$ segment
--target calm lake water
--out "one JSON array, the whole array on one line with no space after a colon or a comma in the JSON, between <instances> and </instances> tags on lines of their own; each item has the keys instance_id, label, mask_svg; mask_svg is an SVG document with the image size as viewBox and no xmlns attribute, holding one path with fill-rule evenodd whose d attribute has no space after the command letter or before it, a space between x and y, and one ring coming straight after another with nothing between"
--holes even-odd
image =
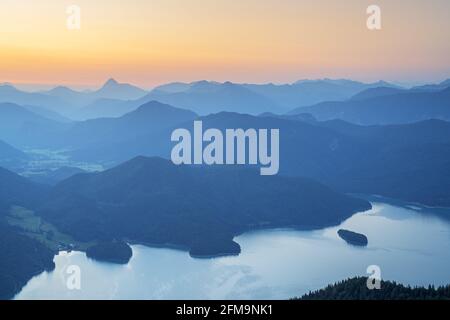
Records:
<instances>
[{"instance_id":1,"label":"calm lake water","mask_svg":"<svg viewBox=\"0 0 450 320\"><path fill-rule=\"evenodd\" d=\"M444 285L450 282L450 209L433 209L417 206L409 206L372 199L373 209L364 213L358 213L337 227L314 231L272 230L247 233L234 239L242 246L242 254L236 257L226 257L204 260L192 259L187 252L168 249L153 248L137 245L133 247L133 257L127 265L117 265L93 261L80 252L62 252L55 256L56 270L49 273L45 272L33 278L15 298L20 299L285 299L300 295L346 278L365 274L368 265L377 265L381 268L382 278L412 285ZM361 248L348 245L336 235L340 227L368 235L369 247ZM67 268L72 265L80 266L81 273L81 290L69 290L66 285ZM447 215L447 220L435 215L436 210L441 215Z\"/></svg>"}]
</instances>

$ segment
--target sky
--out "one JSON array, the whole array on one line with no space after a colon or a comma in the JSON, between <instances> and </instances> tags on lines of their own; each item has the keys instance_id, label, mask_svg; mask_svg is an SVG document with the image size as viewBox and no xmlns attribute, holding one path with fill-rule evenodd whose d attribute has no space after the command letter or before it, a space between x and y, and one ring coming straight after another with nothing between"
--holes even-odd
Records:
<instances>
[{"instance_id":1,"label":"sky","mask_svg":"<svg viewBox=\"0 0 450 320\"><path fill-rule=\"evenodd\" d=\"M147 88L166 82L205 80L262 83L268 82L283 83L309 78L350 78L367 82L381 79L389 81L412 82L436 82L450 77L450 1L446 0L250 0L233 1L225 0L13 0L0 0L0 82L28 84L60 84L78 86L97 86L112 77L122 82L128 82ZM366 27L367 7L376 3L381 9L382 30L371 31ZM81 10L81 30L70 30L66 27L69 15L65 12L69 5L78 5Z\"/></svg>"}]
</instances>

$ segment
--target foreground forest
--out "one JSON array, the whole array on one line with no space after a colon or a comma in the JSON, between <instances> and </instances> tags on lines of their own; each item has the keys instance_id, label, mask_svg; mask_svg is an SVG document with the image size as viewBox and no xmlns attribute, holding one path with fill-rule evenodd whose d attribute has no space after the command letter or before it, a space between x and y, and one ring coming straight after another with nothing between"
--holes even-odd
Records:
<instances>
[{"instance_id":1,"label":"foreground forest","mask_svg":"<svg viewBox=\"0 0 450 320\"><path fill-rule=\"evenodd\" d=\"M327 288L312 292L296 299L305 300L450 300L450 285L436 288L432 286L426 288L422 287L414 287L406 286L390 281L381 281L381 290L370 290L367 286L367 277L356 277L354 278L348 279L326 287Z\"/></svg>"}]
</instances>

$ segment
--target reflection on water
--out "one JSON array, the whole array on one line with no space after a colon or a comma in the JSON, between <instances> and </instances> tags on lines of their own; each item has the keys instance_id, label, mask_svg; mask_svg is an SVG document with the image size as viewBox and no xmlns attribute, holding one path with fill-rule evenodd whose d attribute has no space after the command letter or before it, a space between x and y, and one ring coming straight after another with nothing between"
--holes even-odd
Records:
<instances>
[{"instance_id":1,"label":"reflection on water","mask_svg":"<svg viewBox=\"0 0 450 320\"><path fill-rule=\"evenodd\" d=\"M273 230L248 233L236 238L242 248L242 254L237 257L228 257L206 260L191 259L187 252L133 245L133 258L124 266L95 262L79 252L68 253L62 252L55 258L56 270L50 273L44 273L32 279L15 299L229 299L284 299L294 297L325 286L330 283L357 275L364 275L369 265L380 265L383 278L411 285L450 284L450 222L428 212L429 209L419 206L412 207L376 202L372 210L354 215L340 226L316 231ZM350 246L337 236L336 232L340 227L368 235L369 247L363 248ZM66 268L71 265L78 265L81 269L81 290L68 290L66 284L67 279Z\"/></svg>"}]
</instances>

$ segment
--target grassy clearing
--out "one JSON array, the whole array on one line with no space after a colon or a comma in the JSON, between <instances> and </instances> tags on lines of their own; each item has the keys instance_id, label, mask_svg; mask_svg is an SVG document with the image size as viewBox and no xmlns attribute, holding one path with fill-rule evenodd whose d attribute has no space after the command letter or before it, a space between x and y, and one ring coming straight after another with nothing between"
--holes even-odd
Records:
<instances>
[{"instance_id":1,"label":"grassy clearing","mask_svg":"<svg viewBox=\"0 0 450 320\"><path fill-rule=\"evenodd\" d=\"M61 232L53 225L45 221L41 217L36 216L34 212L25 208L17 206L12 206L6 219L9 224L22 229L23 233L39 241L55 252L56 251L72 249L85 251L84 250L95 243L85 243L76 241L70 236Z\"/></svg>"}]
</instances>

